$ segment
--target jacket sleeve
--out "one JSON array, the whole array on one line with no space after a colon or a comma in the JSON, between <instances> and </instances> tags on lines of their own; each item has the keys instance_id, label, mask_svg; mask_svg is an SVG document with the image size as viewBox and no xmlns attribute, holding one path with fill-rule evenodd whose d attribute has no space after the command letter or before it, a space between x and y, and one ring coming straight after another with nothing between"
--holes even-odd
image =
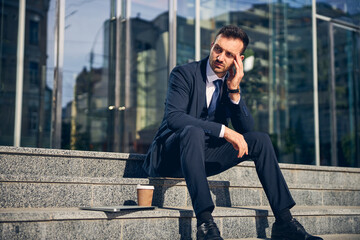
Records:
<instances>
[{"instance_id":1,"label":"jacket sleeve","mask_svg":"<svg viewBox=\"0 0 360 240\"><path fill-rule=\"evenodd\" d=\"M173 131L177 131L182 129L186 126L190 125L199 127L203 129L206 135L210 135L215 137L219 137L221 127L221 123L212 122L203 120L189 114L190 105L197 102L197 96L194 96L194 92L197 84L193 80L193 76L190 76L184 69L180 70L180 68L175 68L171 73L169 79L169 84L165 106L165 117L167 122L168 128Z\"/></svg>"},{"instance_id":2,"label":"jacket sleeve","mask_svg":"<svg viewBox=\"0 0 360 240\"><path fill-rule=\"evenodd\" d=\"M239 103L240 104L234 104L229 101L228 105L230 113L232 125L236 131L242 134L248 132L253 131L254 126L254 122L253 118L248 109L242 97Z\"/></svg>"}]
</instances>

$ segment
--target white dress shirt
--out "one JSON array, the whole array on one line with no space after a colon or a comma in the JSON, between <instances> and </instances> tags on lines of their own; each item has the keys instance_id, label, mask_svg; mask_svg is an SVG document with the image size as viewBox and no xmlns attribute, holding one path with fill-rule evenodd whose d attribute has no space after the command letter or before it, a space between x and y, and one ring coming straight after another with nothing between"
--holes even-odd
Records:
<instances>
[{"instance_id":1,"label":"white dress shirt","mask_svg":"<svg viewBox=\"0 0 360 240\"><path fill-rule=\"evenodd\" d=\"M216 87L215 86L213 82L220 79L223 81L224 81L226 74L223 78L219 78L214 72L210 66L209 59L207 63L206 73L207 77L206 86L206 99L207 107L209 107L213 93L214 93ZM225 127L226 126L222 125L219 137L222 138L224 137ZM237 104L239 104L240 100L236 102L230 99L232 103ZM220 96L221 98L222 90L222 89L220 89Z\"/></svg>"}]
</instances>

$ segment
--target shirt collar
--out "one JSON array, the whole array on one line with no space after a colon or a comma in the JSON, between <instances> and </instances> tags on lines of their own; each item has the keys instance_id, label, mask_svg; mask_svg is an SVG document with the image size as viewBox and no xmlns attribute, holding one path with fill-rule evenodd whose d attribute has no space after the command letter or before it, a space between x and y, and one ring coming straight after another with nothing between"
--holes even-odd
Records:
<instances>
[{"instance_id":1,"label":"shirt collar","mask_svg":"<svg viewBox=\"0 0 360 240\"><path fill-rule=\"evenodd\" d=\"M221 79L223 82L224 80L227 75L226 73L224 76L225 77L219 78L212 69L209 62L209 60L208 58L206 70L207 80L208 83L212 82L216 80Z\"/></svg>"}]
</instances>

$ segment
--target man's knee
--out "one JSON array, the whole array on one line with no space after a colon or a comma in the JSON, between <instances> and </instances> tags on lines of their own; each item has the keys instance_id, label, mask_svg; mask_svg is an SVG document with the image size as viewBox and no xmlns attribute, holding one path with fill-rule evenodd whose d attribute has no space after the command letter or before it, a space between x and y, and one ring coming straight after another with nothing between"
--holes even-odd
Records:
<instances>
[{"instance_id":1,"label":"man's knee","mask_svg":"<svg viewBox=\"0 0 360 240\"><path fill-rule=\"evenodd\" d=\"M190 125L183 128L179 135L180 141L180 151L182 155L180 159L182 166L184 172L187 168L186 172L190 173L192 169L201 169L201 167L204 167L204 161L205 135L203 129Z\"/></svg>"},{"instance_id":2,"label":"man's knee","mask_svg":"<svg viewBox=\"0 0 360 240\"><path fill-rule=\"evenodd\" d=\"M253 145L253 147L260 148L260 149L269 148L273 148L271 140L268 134L267 133L259 132L250 132L252 133L244 134L244 135L246 142L247 140L248 145Z\"/></svg>"},{"instance_id":3,"label":"man's knee","mask_svg":"<svg viewBox=\"0 0 360 240\"><path fill-rule=\"evenodd\" d=\"M257 132L257 138L262 144L266 144L266 145L270 144L271 146L271 140L268 134L266 133L261 132Z\"/></svg>"}]
</instances>

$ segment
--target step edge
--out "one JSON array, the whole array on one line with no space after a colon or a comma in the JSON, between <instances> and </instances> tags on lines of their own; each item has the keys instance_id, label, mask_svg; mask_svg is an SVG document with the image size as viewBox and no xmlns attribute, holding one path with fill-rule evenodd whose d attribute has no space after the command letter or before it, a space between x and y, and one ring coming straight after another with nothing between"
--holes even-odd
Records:
<instances>
[{"instance_id":1,"label":"step edge","mask_svg":"<svg viewBox=\"0 0 360 240\"><path fill-rule=\"evenodd\" d=\"M26 183L43 184L47 183L60 184L80 184L113 185L126 185L149 184L154 180L153 184L159 186L181 186L186 187L186 183L184 179L161 179L141 177L93 177L62 176L25 175L4 174L0 174L0 183ZM288 183L289 189L299 190L320 191L360 191L360 186L352 184L350 185L345 185L323 186L319 184L304 184ZM209 179L208 181L211 187L243 188L252 188L257 189L262 188L260 183L245 185L236 185L231 183L231 181L223 180ZM162 181L169 182L162 184L157 183Z\"/></svg>"},{"instance_id":2,"label":"step edge","mask_svg":"<svg viewBox=\"0 0 360 240\"><path fill-rule=\"evenodd\" d=\"M126 211L118 213L107 213L96 211L82 210L78 208L54 208L11 209L0 209L0 223L13 222L53 221L80 220L113 219L123 219L166 218L196 218L191 207L162 207L154 210L138 211ZM292 215L295 217L312 217L353 216L360 216L360 207L332 208L327 208L311 207L307 209L303 207L297 207L292 210ZM245 207L216 207L213 213L213 218L263 217L274 217L269 207L255 207L247 206Z\"/></svg>"},{"instance_id":3,"label":"step edge","mask_svg":"<svg viewBox=\"0 0 360 240\"><path fill-rule=\"evenodd\" d=\"M0 146L0 154L26 155L49 156L60 156L64 157L85 158L111 159L124 160L129 160L144 161L146 156L145 154L131 153L104 152L98 151L85 151L77 150L55 149L40 148L22 147L4 146ZM360 168L350 167L326 166L320 166L299 164L285 163L279 163L281 169L295 170L320 171L341 172L356 173L360 173ZM238 167L254 167L254 163L251 161L245 161L236 166Z\"/></svg>"}]
</instances>

